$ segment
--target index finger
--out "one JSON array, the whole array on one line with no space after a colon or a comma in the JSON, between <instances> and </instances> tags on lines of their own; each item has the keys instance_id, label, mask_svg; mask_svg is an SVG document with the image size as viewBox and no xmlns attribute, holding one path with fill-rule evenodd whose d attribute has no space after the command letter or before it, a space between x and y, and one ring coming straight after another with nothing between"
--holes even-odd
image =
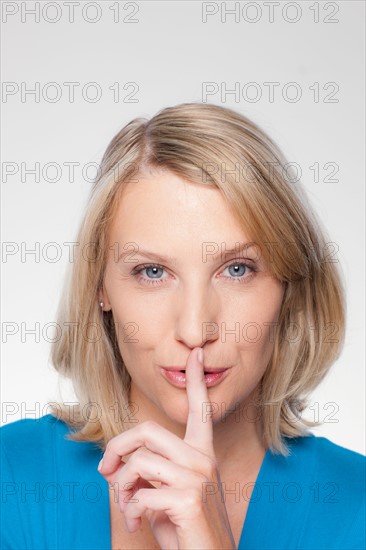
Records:
<instances>
[{"instance_id":1,"label":"index finger","mask_svg":"<svg viewBox=\"0 0 366 550\"><path fill-rule=\"evenodd\" d=\"M211 456L214 454L213 445L213 432L212 415L205 414L205 421L203 418L203 408L208 402L211 407L204 375L204 359L201 365L198 357L200 350L203 352L202 348L194 348L188 358L186 366L186 384L188 403L188 416L185 436L183 441L196 448L204 451Z\"/></svg>"}]
</instances>

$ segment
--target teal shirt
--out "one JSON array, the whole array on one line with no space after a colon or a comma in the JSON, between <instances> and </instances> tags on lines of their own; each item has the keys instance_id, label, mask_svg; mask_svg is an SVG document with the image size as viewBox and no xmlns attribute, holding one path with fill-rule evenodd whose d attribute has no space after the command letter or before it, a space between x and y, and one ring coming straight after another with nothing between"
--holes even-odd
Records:
<instances>
[{"instance_id":1,"label":"teal shirt","mask_svg":"<svg viewBox=\"0 0 366 550\"><path fill-rule=\"evenodd\" d=\"M1 442L1 470L2 492L1 515L1 549L17 550L28 549L41 550L111 550L109 496L108 483L96 469L102 454L96 443L72 442L63 438L70 429L67 424L49 414L37 419L25 419L12 422L0 428ZM238 549L282 550L305 549L327 550L338 549L366 549L365 524L365 481L366 457L336 444L326 438L311 435L287 440L291 450L290 457L276 455L267 450L251 495ZM248 500L248 487L241 487L238 482L236 487L224 487L225 499Z\"/></svg>"}]
</instances>

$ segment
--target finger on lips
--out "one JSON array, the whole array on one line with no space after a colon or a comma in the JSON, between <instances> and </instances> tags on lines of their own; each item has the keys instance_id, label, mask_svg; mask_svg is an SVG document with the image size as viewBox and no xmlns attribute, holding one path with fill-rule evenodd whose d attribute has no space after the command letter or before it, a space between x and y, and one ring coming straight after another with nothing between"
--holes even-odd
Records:
<instances>
[{"instance_id":1,"label":"finger on lips","mask_svg":"<svg viewBox=\"0 0 366 550\"><path fill-rule=\"evenodd\" d=\"M204 357L202 348L195 348L191 353L187 361L186 376L186 381L188 404L189 409L185 436L184 441L193 447L200 449L214 457L213 446L213 432L211 415L208 419L203 420L203 406L210 402L207 388L204 376ZM202 351L202 364L199 360L199 355Z\"/></svg>"},{"instance_id":2,"label":"finger on lips","mask_svg":"<svg viewBox=\"0 0 366 550\"><path fill-rule=\"evenodd\" d=\"M200 472L200 465L202 461L202 450L209 456L214 456L213 443L212 422L211 417L204 421L202 413L203 405L209 403L207 388L205 383L203 362L199 363L198 356L202 348L194 348L187 359L186 370L188 409L188 416L185 436L183 440L153 421L147 421L114 437L108 444L103 457L98 466L100 473L108 479L118 469L120 474L126 468L121 468L121 458L132 453L132 455L126 464L129 464L133 456L140 455L138 459L140 464L146 463L141 457L145 453L134 453L142 447L146 448L149 460L161 459L159 465L166 470L169 480L169 470L173 476L174 465Z\"/></svg>"}]
</instances>

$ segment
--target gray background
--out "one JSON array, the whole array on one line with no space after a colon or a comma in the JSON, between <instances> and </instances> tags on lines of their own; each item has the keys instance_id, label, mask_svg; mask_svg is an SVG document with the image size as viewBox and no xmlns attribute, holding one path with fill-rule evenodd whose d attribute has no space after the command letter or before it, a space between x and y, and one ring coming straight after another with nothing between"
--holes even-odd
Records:
<instances>
[{"instance_id":1,"label":"gray background","mask_svg":"<svg viewBox=\"0 0 366 550\"><path fill-rule=\"evenodd\" d=\"M69 253L66 243L75 241L77 228L95 170L89 163L98 163L111 137L135 116L151 116L164 107L182 102L202 101L204 83L210 82L218 92L208 96L206 101L235 108L261 125L280 145L288 159L301 167L303 184L338 250L337 254L347 283L347 336L344 352L320 387L313 393L306 417L325 421L314 433L365 454L364 397L364 166L364 34L365 5L363 1L318 2L237 2L240 11L226 17L221 2L150 2L119 2L119 17L115 23L117 2L81 2L74 6L74 23L69 8L62 2L40 2L39 22L28 12L35 9L35 2L2 2L2 77L6 90L2 100L3 126L2 239L8 253L12 245L14 254L2 256L2 424L24 417L36 418L48 412L47 403L54 400L77 401L69 384L60 381L48 361L50 332L47 324L53 322ZM39 162L40 180L25 172ZM76 82L74 102L64 82ZM39 99L23 92L38 86L40 90ZM277 82L273 99L269 95L268 82ZM34 255L21 255L22 248L40 250ZM239 97L223 92L234 88L239 85ZM73 181L68 167L71 162L77 163ZM110 87L121 90L117 103ZM99 101L93 101L96 88L102 93ZM319 165L319 178L314 178L314 163ZM235 2L226 2L226 9L235 9ZM297 102L293 100L295 90L302 92ZM38 337L25 331L37 327ZM16 13L9 13L11 3L19 9ZM275 11L271 21L270 4ZM62 95L52 102L57 91Z\"/></svg>"}]
</instances>

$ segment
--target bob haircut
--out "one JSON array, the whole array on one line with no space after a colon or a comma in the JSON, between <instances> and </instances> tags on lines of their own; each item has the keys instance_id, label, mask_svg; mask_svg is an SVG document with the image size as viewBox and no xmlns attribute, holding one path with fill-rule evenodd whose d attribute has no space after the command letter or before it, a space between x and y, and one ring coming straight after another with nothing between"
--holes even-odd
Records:
<instances>
[{"instance_id":1,"label":"bob haircut","mask_svg":"<svg viewBox=\"0 0 366 550\"><path fill-rule=\"evenodd\" d=\"M79 401L72 411L56 401L51 408L51 413L68 424L72 431L66 438L76 441L94 441L104 451L108 441L128 428L126 421L131 379L119 350L112 311L102 312L97 294L102 287L108 251L108 232L124 188L136 180L136 174L151 169L170 171L190 182L218 187L245 232L255 243L269 270L285 287L278 323L273 338L273 353L260 383L260 396L256 404L263 429L263 444L276 454L287 456L289 452L285 439L311 434L308 428L322 424L301 418L300 414L308 405L308 394L317 387L342 351L345 334L345 290L336 259L332 258L334 246L316 215L300 183L278 147L259 127L246 117L228 108L211 104L184 103L163 109L150 119L135 118L116 134L105 151L77 237L78 246L74 261L70 266L57 314L58 326L97 327L97 338L85 337L85 330L72 339L66 330L51 346L51 362L61 375L71 379ZM96 252L92 262L83 253L92 243Z\"/></svg>"}]
</instances>

